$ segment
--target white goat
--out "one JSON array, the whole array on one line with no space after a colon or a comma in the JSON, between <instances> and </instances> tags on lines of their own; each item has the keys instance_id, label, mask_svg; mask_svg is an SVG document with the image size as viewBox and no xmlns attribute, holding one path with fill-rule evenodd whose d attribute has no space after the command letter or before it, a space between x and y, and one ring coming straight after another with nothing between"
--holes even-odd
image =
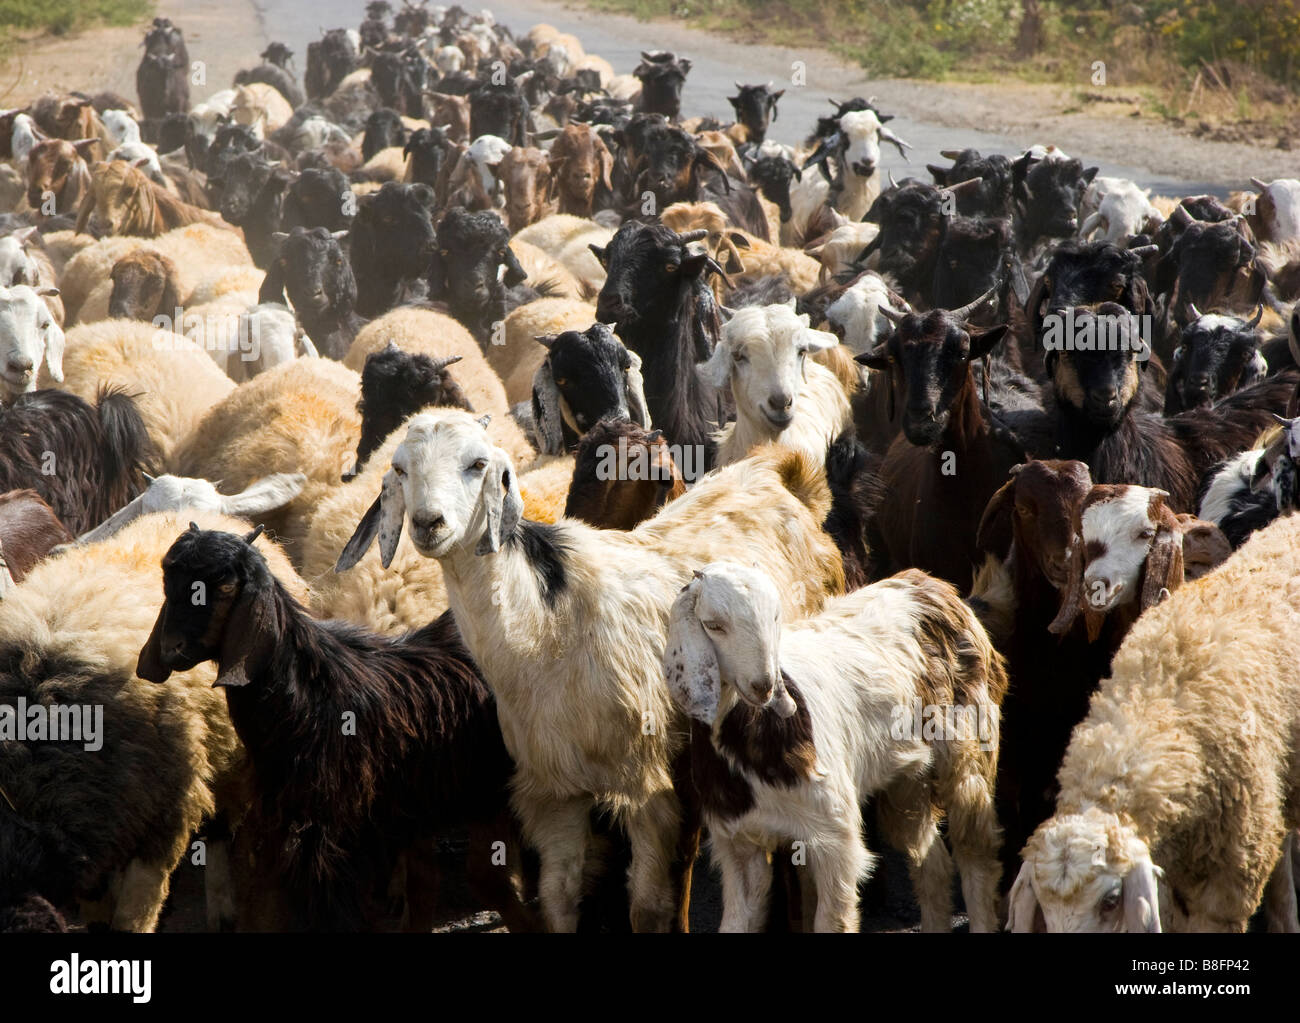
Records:
<instances>
[{"instance_id":1,"label":"white goat","mask_svg":"<svg viewBox=\"0 0 1300 1023\"><path fill-rule=\"evenodd\" d=\"M1250 180L1259 193L1256 199L1255 210L1256 220L1254 224L1258 241L1279 244L1300 240L1300 179L1279 179L1266 183L1253 176Z\"/></svg>"},{"instance_id":2,"label":"white goat","mask_svg":"<svg viewBox=\"0 0 1300 1023\"><path fill-rule=\"evenodd\" d=\"M165 512L196 511L250 519L254 516L283 507L295 498L305 486L306 476L300 473L276 473L256 481L239 494L222 496L208 480L167 475L148 478L150 484L145 491L94 529L78 537L71 546L80 546L105 540L142 515Z\"/></svg>"},{"instance_id":3,"label":"white goat","mask_svg":"<svg viewBox=\"0 0 1300 1023\"><path fill-rule=\"evenodd\" d=\"M552 931L575 928L592 807L609 809L625 823L633 853L629 879L632 926L638 930L665 930L683 922L672 869L682 820L669 766L685 741L684 723L673 710L661 666L670 607L692 568L714 560L739 542L780 582L788 617L819 610L825 594L842 587L842 562L820 526L830 506L822 472L802 455L775 447L712 475L631 532L600 530L566 518L551 527L521 519L523 503L510 457L489 441L485 423L464 412L447 410L413 416L375 501L339 557L338 572L352 568L378 536L382 564L391 564L405 522L415 551L440 562L449 602L468 648L495 694L504 742L517 763L512 800L529 841L541 852L541 907Z\"/></svg>"},{"instance_id":4,"label":"white goat","mask_svg":"<svg viewBox=\"0 0 1300 1023\"><path fill-rule=\"evenodd\" d=\"M855 355L866 354L875 348L878 338L892 329L891 323L882 310L887 310L897 316L909 310L907 303L892 291L880 275L869 271L861 277L827 308L826 317L828 322L842 331L843 343Z\"/></svg>"},{"instance_id":5,"label":"white goat","mask_svg":"<svg viewBox=\"0 0 1300 1023\"><path fill-rule=\"evenodd\" d=\"M837 377L825 367L807 359L808 353L826 350L840 343L835 335L810 328L808 314L796 315L792 304L740 308L723 327L720 339L708 361L695 366L699 377L719 389L730 383L736 404L737 419L718 432L718 466L741 460L758 444L774 442L805 453L819 463L824 461L832 441L853 422L849 398Z\"/></svg>"},{"instance_id":6,"label":"white goat","mask_svg":"<svg viewBox=\"0 0 1300 1023\"><path fill-rule=\"evenodd\" d=\"M119 109L111 109L103 112L100 116L101 121L114 146L120 146L130 143L138 143L142 141L138 124L126 111Z\"/></svg>"},{"instance_id":7,"label":"white goat","mask_svg":"<svg viewBox=\"0 0 1300 1023\"><path fill-rule=\"evenodd\" d=\"M11 147L14 165L25 178L27 162L31 151L38 142L45 140L48 136L37 127L30 115L23 113L15 115L13 122Z\"/></svg>"},{"instance_id":8,"label":"white goat","mask_svg":"<svg viewBox=\"0 0 1300 1023\"><path fill-rule=\"evenodd\" d=\"M1149 201L1149 190L1143 190L1129 180L1116 178L1095 178L1088 186L1081 201L1079 238L1090 241L1100 231L1099 240L1117 243L1137 234L1154 232L1164 220L1163 216Z\"/></svg>"},{"instance_id":9,"label":"white goat","mask_svg":"<svg viewBox=\"0 0 1300 1023\"><path fill-rule=\"evenodd\" d=\"M696 771L696 777L737 777L745 793L701 790L704 814L723 879L723 931L755 931L763 926L771 874L768 856L784 843L801 843L816 890L815 931L857 930L857 885L870 874L872 858L862 838L861 804L878 793L877 816L886 838L907 855L925 931L951 930L951 861L935 825L945 809L973 931L996 931L999 830L993 805L999 734L999 702L1007 684L1003 664L978 621L952 586L914 569L834 600L816 617L781 626L780 597L773 582L760 570L720 561L697 572L674 604L664 662L671 694L681 710L708 726L720 773ZM935 736L936 719L955 726Z\"/></svg>"},{"instance_id":10,"label":"white goat","mask_svg":"<svg viewBox=\"0 0 1300 1023\"><path fill-rule=\"evenodd\" d=\"M42 287L36 290L26 285L16 285L11 288L0 288L0 388L11 398L37 389L38 372L44 359L47 363L51 379L60 383L64 379L62 365L65 341L63 331L55 321L41 295L58 295L58 289Z\"/></svg>"},{"instance_id":11,"label":"white goat","mask_svg":"<svg viewBox=\"0 0 1300 1023\"><path fill-rule=\"evenodd\" d=\"M212 351L210 355L225 357L217 360L230 378L237 383L249 380L261 373L299 357L320 357L315 346L298 325L294 315L288 308L277 303L264 303L250 307L239 314L237 332L238 346L227 347L224 352Z\"/></svg>"}]
</instances>

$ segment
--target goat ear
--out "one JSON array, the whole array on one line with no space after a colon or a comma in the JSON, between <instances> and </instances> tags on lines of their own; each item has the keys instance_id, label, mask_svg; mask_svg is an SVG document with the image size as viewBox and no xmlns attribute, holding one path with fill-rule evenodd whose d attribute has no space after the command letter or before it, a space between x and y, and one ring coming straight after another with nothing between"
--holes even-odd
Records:
<instances>
[{"instance_id":1,"label":"goat ear","mask_svg":"<svg viewBox=\"0 0 1300 1023\"><path fill-rule=\"evenodd\" d=\"M869 368L888 373L890 366L889 356L885 344L880 344L870 352L862 353L854 357L856 362Z\"/></svg>"},{"instance_id":2,"label":"goat ear","mask_svg":"<svg viewBox=\"0 0 1300 1023\"><path fill-rule=\"evenodd\" d=\"M697 592L696 585L694 581L681 591L672 607L663 662L671 698L677 707L690 717L711 727L716 717L721 693L719 668L713 646L695 614Z\"/></svg>"},{"instance_id":3,"label":"goat ear","mask_svg":"<svg viewBox=\"0 0 1300 1023\"><path fill-rule=\"evenodd\" d=\"M590 243L588 247L602 267L607 267L606 261L607 249Z\"/></svg>"},{"instance_id":4,"label":"goat ear","mask_svg":"<svg viewBox=\"0 0 1300 1023\"><path fill-rule=\"evenodd\" d=\"M1159 603L1164 595L1178 588L1184 579L1182 537L1181 532L1162 523L1158 528L1145 564L1140 606L1144 610Z\"/></svg>"},{"instance_id":5,"label":"goat ear","mask_svg":"<svg viewBox=\"0 0 1300 1023\"><path fill-rule=\"evenodd\" d=\"M539 453L553 455L564 454L563 422L561 404L562 398L554 382L553 374L548 361L543 361L534 375L532 389L532 405L533 417L541 447Z\"/></svg>"},{"instance_id":6,"label":"goat ear","mask_svg":"<svg viewBox=\"0 0 1300 1023\"><path fill-rule=\"evenodd\" d=\"M707 361L696 364L695 369L698 378L716 388L720 388L726 385L730 375L731 357L731 347L724 341L720 341L715 347Z\"/></svg>"},{"instance_id":7,"label":"goat ear","mask_svg":"<svg viewBox=\"0 0 1300 1023\"><path fill-rule=\"evenodd\" d=\"M336 562L335 572L340 573L349 570L362 558L377 536L380 538L381 562L386 569L390 565L400 536L404 514L404 498L400 483L391 469L385 474L381 492L364 515Z\"/></svg>"},{"instance_id":8,"label":"goat ear","mask_svg":"<svg viewBox=\"0 0 1300 1023\"><path fill-rule=\"evenodd\" d=\"M244 687L265 668L276 646L270 611L270 592L245 583L237 600L230 610L225 622L217 676L213 687Z\"/></svg>"},{"instance_id":9,"label":"goat ear","mask_svg":"<svg viewBox=\"0 0 1300 1023\"><path fill-rule=\"evenodd\" d=\"M1151 861L1146 853L1137 857L1135 865L1123 881L1123 900L1126 928L1129 933L1160 933L1162 929L1159 910L1158 881L1159 869Z\"/></svg>"},{"instance_id":10,"label":"goat ear","mask_svg":"<svg viewBox=\"0 0 1300 1023\"><path fill-rule=\"evenodd\" d=\"M239 517L246 517L265 513L284 506L300 494L305 485L306 477L303 473L276 473L256 481L239 494L221 497L221 510L223 514Z\"/></svg>"},{"instance_id":11,"label":"goat ear","mask_svg":"<svg viewBox=\"0 0 1300 1023\"><path fill-rule=\"evenodd\" d=\"M483 555L499 551L501 544L513 534L522 516L523 502L513 467L503 452L492 459L484 478L481 500L486 518L486 527L476 549L476 554Z\"/></svg>"},{"instance_id":12,"label":"goat ear","mask_svg":"<svg viewBox=\"0 0 1300 1023\"><path fill-rule=\"evenodd\" d=\"M626 394L630 420L648 431L652 425L645 394L641 358L634 352L628 349L629 365L624 372Z\"/></svg>"},{"instance_id":13,"label":"goat ear","mask_svg":"<svg viewBox=\"0 0 1300 1023\"><path fill-rule=\"evenodd\" d=\"M115 534L142 514L144 509L144 494L141 494L92 530L79 536L75 542L79 546L99 542Z\"/></svg>"},{"instance_id":14,"label":"goat ear","mask_svg":"<svg viewBox=\"0 0 1300 1023\"><path fill-rule=\"evenodd\" d=\"M1008 916L1006 928L1010 932L1024 933L1041 932L1046 930L1045 923L1033 886L1031 865L1026 861L1022 866L1008 896Z\"/></svg>"},{"instance_id":15,"label":"goat ear","mask_svg":"<svg viewBox=\"0 0 1300 1023\"><path fill-rule=\"evenodd\" d=\"M977 328L967 325L967 329L970 339L970 357L972 361L981 358L989 353L1003 337L1008 329L1008 325L1003 324L986 328Z\"/></svg>"},{"instance_id":16,"label":"goat ear","mask_svg":"<svg viewBox=\"0 0 1300 1023\"><path fill-rule=\"evenodd\" d=\"M801 337L810 352L824 351L839 345L839 339L835 334L806 327L803 331ZM802 318L806 321L809 317L805 314Z\"/></svg>"},{"instance_id":17,"label":"goat ear","mask_svg":"<svg viewBox=\"0 0 1300 1023\"><path fill-rule=\"evenodd\" d=\"M504 250L503 260L506 270L502 280L506 287L513 287L524 282L527 278L527 274L510 247L506 246Z\"/></svg>"},{"instance_id":18,"label":"goat ear","mask_svg":"<svg viewBox=\"0 0 1300 1023\"><path fill-rule=\"evenodd\" d=\"M1076 522L1075 539L1067 553L1067 583L1061 593L1061 603L1056 617L1048 626L1049 632L1062 637L1071 629L1082 607L1083 594L1084 551L1081 535L1082 531Z\"/></svg>"},{"instance_id":19,"label":"goat ear","mask_svg":"<svg viewBox=\"0 0 1300 1023\"><path fill-rule=\"evenodd\" d=\"M65 346L65 336L58 324L52 321L46 329L45 334L46 362L51 379L57 382L64 382L63 361Z\"/></svg>"},{"instance_id":20,"label":"goat ear","mask_svg":"<svg viewBox=\"0 0 1300 1023\"><path fill-rule=\"evenodd\" d=\"M599 147L598 154L600 166L600 178L601 182L607 190L612 191L613 187L611 177L614 161L612 154L601 142Z\"/></svg>"},{"instance_id":21,"label":"goat ear","mask_svg":"<svg viewBox=\"0 0 1300 1023\"><path fill-rule=\"evenodd\" d=\"M982 551L996 555L999 559L1005 560L1009 553L1013 535L1012 513L1014 505L1014 494L1015 480L1011 479L1001 486L990 499L983 512L977 531L977 548Z\"/></svg>"},{"instance_id":22,"label":"goat ear","mask_svg":"<svg viewBox=\"0 0 1300 1023\"><path fill-rule=\"evenodd\" d=\"M161 655L161 639L165 621L167 605L164 599L152 629L138 656L136 674L139 678L156 683L166 682L172 671L163 665Z\"/></svg>"}]
</instances>

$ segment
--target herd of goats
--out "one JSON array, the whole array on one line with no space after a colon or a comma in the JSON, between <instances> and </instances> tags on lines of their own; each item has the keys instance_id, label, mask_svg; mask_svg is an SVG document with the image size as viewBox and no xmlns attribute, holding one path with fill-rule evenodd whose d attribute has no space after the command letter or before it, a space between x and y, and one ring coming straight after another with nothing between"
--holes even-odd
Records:
<instances>
[{"instance_id":1,"label":"herd of goats","mask_svg":"<svg viewBox=\"0 0 1300 1023\"><path fill-rule=\"evenodd\" d=\"M686 930L701 836L720 879L722 930L856 930L882 872L907 873L923 930L951 931L957 887L971 931L1300 931L1300 369L1300 180L1278 179L1220 198L1155 196L1043 144L1012 158L951 150L923 176L880 182L881 145L910 150L871 98L836 102L797 148L765 138L783 91L738 84L733 119L681 116L690 60L657 50L626 75L547 24L517 37L486 12L377 0L357 30L333 29L308 47L301 84L289 48L275 42L227 88L191 103L191 59L180 27L155 18L137 72L138 97L51 93L0 120L0 612L0 930L155 930L179 865L202 865L208 927L226 930L429 930L444 918L438 867L450 847L474 902L512 930Z\"/></svg>"}]
</instances>

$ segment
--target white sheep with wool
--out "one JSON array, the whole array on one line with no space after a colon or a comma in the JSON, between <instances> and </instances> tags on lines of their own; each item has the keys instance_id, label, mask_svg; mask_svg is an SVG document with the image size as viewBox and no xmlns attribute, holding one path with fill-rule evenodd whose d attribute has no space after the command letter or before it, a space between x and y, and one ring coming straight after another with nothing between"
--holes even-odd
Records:
<instances>
[{"instance_id":1,"label":"white sheep with wool","mask_svg":"<svg viewBox=\"0 0 1300 1023\"><path fill-rule=\"evenodd\" d=\"M721 337L708 361L696 365L698 375L717 389L730 383L736 404L737 419L718 432L717 464L726 465L745 457L756 445L775 442L805 453L820 463L833 440L853 422L849 396L833 372L807 358L808 354L827 350L840 343L835 335L810 328L808 314L796 315L792 304L740 308L723 326Z\"/></svg>"},{"instance_id":2,"label":"white sheep with wool","mask_svg":"<svg viewBox=\"0 0 1300 1023\"><path fill-rule=\"evenodd\" d=\"M936 825L945 811L973 931L996 931L1000 832L993 805L999 738L999 703L1007 685L1004 667L981 625L951 585L913 569L830 601L820 615L782 625L781 597L769 576L755 568L723 560L696 572L673 606L664 665L674 703L708 728L716 768L700 771L701 753L692 752L704 815L723 880L723 931L758 931L764 927L771 875L768 858L784 844L802 843L816 891L815 931L853 931L858 927L858 885L869 875L873 859L862 838L861 805L874 795L882 834L907 855L925 931L950 931L952 864ZM930 739L931 728L911 726L943 708L955 731Z\"/></svg>"},{"instance_id":3,"label":"white sheep with wool","mask_svg":"<svg viewBox=\"0 0 1300 1023\"><path fill-rule=\"evenodd\" d=\"M1138 619L1112 660L1112 672L1092 698L1088 715L1075 729L1061 766L1055 815L1039 827L1024 848L1022 867L1010 893L1008 929L1022 931L1243 931L1263 898L1273 928L1297 930L1289 836L1300 823L1300 664L1300 517L1288 516L1259 531L1214 572L1181 587Z\"/></svg>"}]
</instances>

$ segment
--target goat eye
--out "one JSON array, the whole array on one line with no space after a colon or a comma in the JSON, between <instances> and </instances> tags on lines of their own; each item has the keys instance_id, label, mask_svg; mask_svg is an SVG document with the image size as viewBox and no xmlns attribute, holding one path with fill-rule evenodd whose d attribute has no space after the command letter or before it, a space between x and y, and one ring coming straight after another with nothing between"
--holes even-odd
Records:
<instances>
[{"instance_id":1,"label":"goat eye","mask_svg":"<svg viewBox=\"0 0 1300 1023\"><path fill-rule=\"evenodd\" d=\"M406 471L398 466L393 466L392 468L394 473L398 478L402 478L406 476Z\"/></svg>"},{"instance_id":2,"label":"goat eye","mask_svg":"<svg viewBox=\"0 0 1300 1023\"><path fill-rule=\"evenodd\" d=\"M1028 518L1033 517L1034 513L1033 509L1022 506L1016 506L1016 510L1019 516L1023 518Z\"/></svg>"},{"instance_id":3,"label":"goat eye","mask_svg":"<svg viewBox=\"0 0 1300 1023\"><path fill-rule=\"evenodd\" d=\"M735 363L740 364L747 362L747 356L742 352L738 351L733 353L732 358Z\"/></svg>"},{"instance_id":4,"label":"goat eye","mask_svg":"<svg viewBox=\"0 0 1300 1023\"><path fill-rule=\"evenodd\" d=\"M714 632L724 632L725 628L721 623L713 621L709 621L701 623L706 630Z\"/></svg>"},{"instance_id":5,"label":"goat eye","mask_svg":"<svg viewBox=\"0 0 1300 1023\"><path fill-rule=\"evenodd\" d=\"M1112 912L1119 907L1121 895L1120 889L1112 889L1103 897L1100 903L1100 907L1103 912Z\"/></svg>"},{"instance_id":6,"label":"goat eye","mask_svg":"<svg viewBox=\"0 0 1300 1023\"><path fill-rule=\"evenodd\" d=\"M218 589L220 594L223 595L228 596L234 593L236 589L236 584L232 582L230 583L221 584Z\"/></svg>"},{"instance_id":7,"label":"goat eye","mask_svg":"<svg viewBox=\"0 0 1300 1023\"><path fill-rule=\"evenodd\" d=\"M1151 528L1147 528L1142 530L1139 534L1139 538L1143 540L1149 540L1153 538L1155 534L1155 530Z\"/></svg>"},{"instance_id":8,"label":"goat eye","mask_svg":"<svg viewBox=\"0 0 1300 1023\"><path fill-rule=\"evenodd\" d=\"M553 381L557 387L565 387L569 384L566 378L557 378Z\"/></svg>"},{"instance_id":9,"label":"goat eye","mask_svg":"<svg viewBox=\"0 0 1300 1023\"><path fill-rule=\"evenodd\" d=\"M678 268L678 264L674 263L668 263L664 265L665 272L669 273L673 273L677 272Z\"/></svg>"},{"instance_id":10,"label":"goat eye","mask_svg":"<svg viewBox=\"0 0 1300 1023\"><path fill-rule=\"evenodd\" d=\"M480 458L475 460L470 467L471 470L477 472L483 471L487 465L487 458Z\"/></svg>"},{"instance_id":11,"label":"goat eye","mask_svg":"<svg viewBox=\"0 0 1300 1023\"><path fill-rule=\"evenodd\" d=\"M441 258L447 258L449 254L449 250L445 249L440 249L439 251Z\"/></svg>"}]
</instances>

